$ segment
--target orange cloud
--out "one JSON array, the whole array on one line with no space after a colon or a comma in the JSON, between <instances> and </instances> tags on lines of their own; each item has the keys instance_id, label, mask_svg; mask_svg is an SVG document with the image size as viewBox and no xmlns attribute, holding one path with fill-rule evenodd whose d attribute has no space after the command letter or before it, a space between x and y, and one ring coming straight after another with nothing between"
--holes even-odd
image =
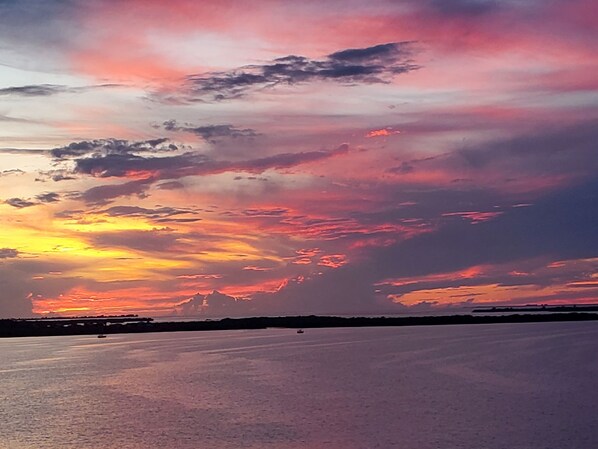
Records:
<instances>
[{"instance_id":1,"label":"orange cloud","mask_svg":"<svg viewBox=\"0 0 598 449\"><path fill-rule=\"evenodd\" d=\"M373 130L368 132L365 137L369 138L378 137L387 137L393 135L394 135L402 133L398 130L392 130L392 128L383 128L381 129Z\"/></svg>"}]
</instances>

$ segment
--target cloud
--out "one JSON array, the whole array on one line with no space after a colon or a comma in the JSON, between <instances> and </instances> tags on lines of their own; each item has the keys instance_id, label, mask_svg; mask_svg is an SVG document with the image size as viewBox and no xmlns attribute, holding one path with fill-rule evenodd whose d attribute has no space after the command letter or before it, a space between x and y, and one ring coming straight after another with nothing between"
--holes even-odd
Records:
<instances>
[{"instance_id":1,"label":"cloud","mask_svg":"<svg viewBox=\"0 0 598 449\"><path fill-rule=\"evenodd\" d=\"M184 184L178 181L166 181L168 182L163 182L155 186L159 189L164 190L176 190L181 189L185 187Z\"/></svg>"},{"instance_id":2,"label":"cloud","mask_svg":"<svg viewBox=\"0 0 598 449\"><path fill-rule=\"evenodd\" d=\"M16 258L19 254L19 251L15 249L11 248L0 248L0 259Z\"/></svg>"},{"instance_id":3,"label":"cloud","mask_svg":"<svg viewBox=\"0 0 598 449\"><path fill-rule=\"evenodd\" d=\"M91 188L76 196L90 204L105 204L116 197L136 195L142 198L153 183L162 180L177 179L186 176L201 176L232 172L246 172L258 174L270 169L286 169L347 154L349 150L348 144L343 144L334 149L292 153L282 153L260 158L237 161L215 160L201 153L193 152L160 157L150 153L165 151L173 151L170 144L164 147L166 139L138 142L118 141L110 140L76 142L65 147L54 149L52 153L57 161L69 161L74 164L73 173L103 178L117 177L118 178L146 176L145 178L127 182L123 184L98 186ZM180 188L180 184L165 184L171 188Z\"/></svg>"},{"instance_id":4,"label":"cloud","mask_svg":"<svg viewBox=\"0 0 598 449\"><path fill-rule=\"evenodd\" d=\"M98 205L107 204L114 199L123 196L136 196L143 199L146 195L146 192L154 181L152 178L138 180L130 181L122 184L110 185L104 185L93 187L79 194L75 194L75 198L80 199L89 204L93 204Z\"/></svg>"},{"instance_id":5,"label":"cloud","mask_svg":"<svg viewBox=\"0 0 598 449\"><path fill-rule=\"evenodd\" d=\"M59 275L52 275L52 273L67 272L75 267L78 263L67 263L54 260L35 258L25 258L16 257L3 260L0 274L0 318L30 317L34 315L32 302L40 297L51 296L57 296L82 281L81 279ZM38 279L45 278L41 280L32 282L32 279Z\"/></svg>"},{"instance_id":6,"label":"cloud","mask_svg":"<svg viewBox=\"0 0 598 449\"><path fill-rule=\"evenodd\" d=\"M57 202L60 200L60 196L58 193L54 192L47 192L38 195L37 194L35 198L41 203L52 203Z\"/></svg>"},{"instance_id":7,"label":"cloud","mask_svg":"<svg viewBox=\"0 0 598 449\"><path fill-rule=\"evenodd\" d=\"M0 96L12 96L35 97L42 97L66 93L79 93L100 88L117 87L120 85L114 84L106 84L89 86L73 87L64 85L46 84L37 84L35 85L14 86L5 88L0 88Z\"/></svg>"},{"instance_id":8,"label":"cloud","mask_svg":"<svg viewBox=\"0 0 598 449\"><path fill-rule=\"evenodd\" d=\"M320 81L332 81L344 84L365 84L386 83L396 75L409 72L418 68L410 59L413 53L413 42L393 42L365 48L348 49L333 53L320 60L310 59L303 56L291 55L275 59L268 63L244 66L231 71L189 76L183 93L183 100L218 101L240 97L254 90L273 87L280 84L290 85Z\"/></svg>"},{"instance_id":9,"label":"cloud","mask_svg":"<svg viewBox=\"0 0 598 449\"><path fill-rule=\"evenodd\" d=\"M255 303L224 294L215 290L210 293L205 295L198 293L187 300L181 302L174 307L177 314L185 316L200 316L219 317L244 316L251 315L255 308Z\"/></svg>"},{"instance_id":10,"label":"cloud","mask_svg":"<svg viewBox=\"0 0 598 449\"><path fill-rule=\"evenodd\" d=\"M53 192L46 192L35 196L36 201L29 199L20 198L16 197L5 200L4 203L16 208L25 208L35 206L44 203L51 203L58 202L60 198L60 194Z\"/></svg>"},{"instance_id":11,"label":"cloud","mask_svg":"<svg viewBox=\"0 0 598 449\"><path fill-rule=\"evenodd\" d=\"M99 211L96 214L103 214L114 217L141 217L161 223L174 222L193 222L200 221L200 218L184 217L178 217L181 215L195 214L196 212L190 209L184 209L169 207L158 207L153 209L136 206L115 206Z\"/></svg>"},{"instance_id":12,"label":"cloud","mask_svg":"<svg viewBox=\"0 0 598 449\"><path fill-rule=\"evenodd\" d=\"M163 123L164 129L168 131L182 131L192 133L200 137L209 142L213 143L224 138L231 138L235 139L242 138L251 138L259 135L256 131L250 128L237 128L232 125L228 124L197 126L195 127L191 125L180 126L175 120L168 120Z\"/></svg>"},{"instance_id":13,"label":"cloud","mask_svg":"<svg viewBox=\"0 0 598 449\"><path fill-rule=\"evenodd\" d=\"M25 208L37 205L40 203L29 201L31 200L14 197L16 198L11 198L4 201L4 203L16 208Z\"/></svg>"},{"instance_id":14,"label":"cloud","mask_svg":"<svg viewBox=\"0 0 598 449\"><path fill-rule=\"evenodd\" d=\"M68 87L63 85L43 84L38 85L30 85L4 88L0 89L0 94L5 96L10 95L31 97L42 96L47 96L54 95L60 93L68 92Z\"/></svg>"},{"instance_id":15,"label":"cloud","mask_svg":"<svg viewBox=\"0 0 598 449\"><path fill-rule=\"evenodd\" d=\"M169 142L168 138L162 138L140 141L133 141L111 138L94 140L73 142L66 146L55 148L49 151L53 158L60 159L74 158L85 156L96 157L96 158L108 155L131 155L141 153L153 153L173 151L179 150L177 146Z\"/></svg>"},{"instance_id":16,"label":"cloud","mask_svg":"<svg viewBox=\"0 0 598 449\"><path fill-rule=\"evenodd\" d=\"M0 171L0 176L19 175L26 173L22 170L18 169L8 169L10 170L6 170Z\"/></svg>"}]
</instances>

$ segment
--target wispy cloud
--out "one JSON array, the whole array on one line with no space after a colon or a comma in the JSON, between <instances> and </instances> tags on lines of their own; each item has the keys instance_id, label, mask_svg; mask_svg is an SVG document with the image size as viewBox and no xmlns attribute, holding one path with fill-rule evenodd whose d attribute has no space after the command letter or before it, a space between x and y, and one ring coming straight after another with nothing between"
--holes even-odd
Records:
<instances>
[{"instance_id":1,"label":"wispy cloud","mask_svg":"<svg viewBox=\"0 0 598 449\"><path fill-rule=\"evenodd\" d=\"M5 200L4 202L9 205L13 207L21 209L37 205L39 203L25 199L16 197Z\"/></svg>"},{"instance_id":2,"label":"wispy cloud","mask_svg":"<svg viewBox=\"0 0 598 449\"><path fill-rule=\"evenodd\" d=\"M73 94L80 93L96 89L116 87L121 87L117 84L106 84L87 86L74 87L65 85L47 84L34 84L36 85L13 86L4 88L0 88L0 96L11 96L34 97L43 97L67 93Z\"/></svg>"},{"instance_id":3,"label":"wispy cloud","mask_svg":"<svg viewBox=\"0 0 598 449\"><path fill-rule=\"evenodd\" d=\"M155 180L171 179L194 175L207 175L228 172L240 172L261 173L269 169L285 169L349 153L349 144L343 144L332 150L321 150L292 153L281 153L266 157L237 161L213 159L199 152L189 151L179 154L160 156L155 153L174 152L180 147L168 143L167 139L162 138L148 141L130 141L111 139L75 142L63 147L51 150L51 155L58 161L70 161L74 163L73 173L105 178L112 177L124 177L143 174Z\"/></svg>"},{"instance_id":4,"label":"wispy cloud","mask_svg":"<svg viewBox=\"0 0 598 449\"><path fill-rule=\"evenodd\" d=\"M180 125L174 120L168 120L163 123L163 128L167 131L177 131L188 132L196 135L209 142L215 142L224 138L231 138L235 139L240 138L252 138L259 135L254 129L248 128L238 128L229 124L208 125L200 126L194 126L190 124Z\"/></svg>"},{"instance_id":5,"label":"wispy cloud","mask_svg":"<svg viewBox=\"0 0 598 449\"><path fill-rule=\"evenodd\" d=\"M274 87L278 85L290 85L320 81L331 81L344 84L372 84L389 82L394 76L414 70L419 67L411 60L414 51L413 42L394 42L363 48L347 49L333 53L320 60L294 55L277 58L267 63L244 66L231 71L194 75L188 77L182 93L182 100L218 101L240 97L254 90Z\"/></svg>"}]
</instances>

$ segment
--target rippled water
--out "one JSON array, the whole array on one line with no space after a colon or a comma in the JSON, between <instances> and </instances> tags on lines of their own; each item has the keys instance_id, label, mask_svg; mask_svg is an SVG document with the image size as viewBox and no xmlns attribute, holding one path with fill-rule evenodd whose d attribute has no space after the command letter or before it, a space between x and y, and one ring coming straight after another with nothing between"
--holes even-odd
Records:
<instances>
[{"instance_id":1,"label":"rippled water","mask_svg":"<svg viewBox=\"0 0 598 449\"><path fill-rule=\"evenodd\" d=\"M302 335L283 329L129 335L111 335L102 340L91 336L7 339L0 339L0 448L154 449L295 448L511 449L533 448L586 449L598 448L598 383L598 323L541 323L525 324L394 328L334 329L309 329Z\"/></svg>"}]
</instances>

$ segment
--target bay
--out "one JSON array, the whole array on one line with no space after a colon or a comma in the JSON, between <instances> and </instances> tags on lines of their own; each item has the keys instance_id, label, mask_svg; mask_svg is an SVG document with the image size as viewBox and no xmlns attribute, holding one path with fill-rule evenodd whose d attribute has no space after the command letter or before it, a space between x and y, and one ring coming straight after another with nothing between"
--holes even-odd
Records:
<instances>
[{"instance_id":1,"label":"bay","mask_svg":"<svg viewBox=\"0 0 598 449\"><path fill-rule=\"evenodd\" d=\"M194 448L361 449L365 448L574 449L598 447L596 408L598 401L598 325L593 322L567 322L391 328L306 329L303 335L289 329L110 335L105 340L90 336L41 337L0 340L0 448L15 449L121 449Z\"/></svg>"}]
</instances>

